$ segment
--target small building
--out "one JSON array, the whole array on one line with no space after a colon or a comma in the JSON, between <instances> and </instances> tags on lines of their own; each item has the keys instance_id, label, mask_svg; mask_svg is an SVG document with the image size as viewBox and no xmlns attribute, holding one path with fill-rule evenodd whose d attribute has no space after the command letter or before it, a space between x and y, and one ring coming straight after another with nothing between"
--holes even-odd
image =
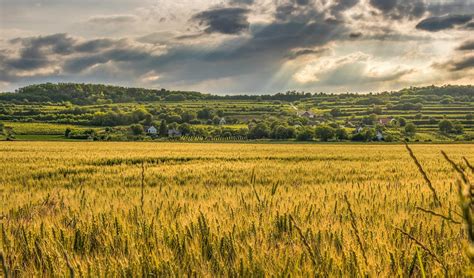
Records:
<instances>
[{"instance_id":1,"label":"small building","mask_svg":"<svg viewBox=\"0 0 474 278\"><path fill-rule=\"evenodd\" d=\"M219 122L219 125L225 125L226 123L226 121L224 117L222 117Z\"/></svg>"},{"instance_id":2,"label":"small building","mask_svg":"<svg viewBox=\"0 0 474 278\"><path fill-rule=\"evenodd\" d=\"M394 119L390 117L388 118L379 118L378 121L379 124L385 126L389 124L393 124L391 123L395 120Z\"/></svg>"},{"instance_id":3,"label":"small building","mask_svg":"<svg viewBox=\"0 0 474 278\"><path fill-rule=\"evenodd\" d=\"M300 113L299 114L300 117L304 117L312 119L316 117L316 116L313 112L309 111L305 111Z\"/></svg>"},{"instance_id":4,"label":"small building","mask_svg":"<svg viewBox=\"0 0 474 278\"><path fill-rule=\"evenodd\" d=\"M383 133L381 131L377 131L376 134L376 138L378 141L382 141L384 138Z\"/></svg>"},{"instance_id":5,"label":"small building","mask_svg":"<svg viewBox=\"0 0 474 278\"><path fill-rule=\"evenodd\" d=\"M153 135L158 133L158 130L153 126L149 126L151 127L148 127L146 131L147 131L148 134L153 134Z\"/></svg>"},{"instance_id":6,"label":"small building","mask_svg":"<svg viewBox=\"0 0 474 278\"><path fill-rule=\"evenodd\" d=\"M360 126L356 128L355 131L357 133L359 133L363 131L363 128L364 127Z\"/></svg>"},{"instance_id":7,"label":"small building","mask_svg":"<svg viewBox=\"0 0 474 278\"><path fill-rule=\"evenodd\" d=\"M168 132L168 136L171 137L179 137L181 136L181 132L179 130L175 129L169 129Z\"/></svg>"}]
</instances>

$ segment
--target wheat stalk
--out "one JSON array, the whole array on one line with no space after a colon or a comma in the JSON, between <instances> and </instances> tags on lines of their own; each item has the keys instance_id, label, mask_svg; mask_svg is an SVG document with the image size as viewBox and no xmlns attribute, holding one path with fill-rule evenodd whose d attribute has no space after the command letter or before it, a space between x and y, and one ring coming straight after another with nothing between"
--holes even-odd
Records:
<instances>
[{"instance_id":1,"label":"wheat stalk","mask_svg":"<svg viewBox=\"0 0 474 278\"><path fill-rule=\"evenodd\" d=\"M441 206L441 202L440 201L437 193L436 190L432 184L431 180L428 177L421 164L417 158L414 154L414 153L407 143L405 143L406 148L408 151L410 156L414 162L417 167L419 171L422 175L424 179L432 193L435 203L436 204L440 206Z\"/></svg>"}]
</instances>

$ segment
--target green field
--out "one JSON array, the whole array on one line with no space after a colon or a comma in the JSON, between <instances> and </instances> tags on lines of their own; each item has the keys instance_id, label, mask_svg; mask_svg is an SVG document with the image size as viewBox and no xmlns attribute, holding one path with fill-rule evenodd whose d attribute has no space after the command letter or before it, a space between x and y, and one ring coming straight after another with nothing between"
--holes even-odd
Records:
<instances>
[{"instance_id":1,"label":"green field","mask_svg":"<svg viewBox=\"0 0 474 278\"><path fill-rule=\"evenodd\" d=\"M14 122L2 122L7 127L12 127L16 135L64 135L65 130L69 128L70 129L84 130L89 129L100 129L97 127L89 127L77 125L66 124L44 123L32 122L34 123Z\"/></svg>"}]
</instances>

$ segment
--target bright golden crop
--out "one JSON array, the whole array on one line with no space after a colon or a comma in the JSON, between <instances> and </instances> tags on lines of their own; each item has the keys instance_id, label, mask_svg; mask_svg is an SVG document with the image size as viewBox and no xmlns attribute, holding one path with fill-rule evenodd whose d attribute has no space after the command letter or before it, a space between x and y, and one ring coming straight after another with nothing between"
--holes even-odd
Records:
<instances>
[{"instance_id":1,"label":"bright golden crop","mask_svg":"<svg viewBox=\"0 0 474 278\"><path fill-rule=\"evenodd\" d=\"M443 206L435 208L431 193L403 145L224 144L152 143L62 143L0 142L0 216L1 228L0 251L3 258L3 270L11 274L45 276L136 276L147 275L162 276L192 274L200 276L261 276L356 275L385 276L430 275L441 276L446 270L450 276L460 276L469 261L464 254L466 235L459 214L456 175L440 153L443 149L458 163L463 155L472 163L474 159L474 145L413 145L413 149L436 189ZM141 204L142 162L144 162L144 198ZM423 211L416 207L436 212L452 219L447 220ZM426 250L396 229L403 230L421 243ZM344 194L352 207L352 220Z\"/></svg>"}]
</instances>

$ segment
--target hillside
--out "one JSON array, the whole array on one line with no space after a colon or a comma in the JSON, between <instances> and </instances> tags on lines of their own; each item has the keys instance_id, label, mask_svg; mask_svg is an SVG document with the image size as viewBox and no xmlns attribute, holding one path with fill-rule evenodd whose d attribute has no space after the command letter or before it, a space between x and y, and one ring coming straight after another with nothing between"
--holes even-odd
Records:
<instances>
[{"instance_id":1,"label":"hillside","mask_svg":"<svg viewBox=\"0 0 474 278\"><path fill-rule=\"evenodd\" d=\"M128 140L169 139L170 131L182 140L252 139L344 141L391 141L406 140L432 142L447 141L470 141L474 136L474 86L413 87L394 92L382 92L374 94L328 94L291 91L272 95L247 95L221 96L193 92L131 88L103 85L64 83L57 84L47 83L20 88L16 92L0 94L0 119L8 129L6 133L26 140L28 136L63 135L69 129L67 138L105 140ZM162 131L146 134L149 126L160 127Z\"/></svg>"},{"instance_id":2,"label":"hillside","mask_svg":"<svg viewBox=\"0 0 474 278\"><path fill-rule=\"evenodd\" d=\"M244 100L270 100L293 101L304 99L323 99L328 96L334 97L342 99L351 98L362 99L368 96L365 94L331 94L290 91L283 93L278 93L271 95L237 95L227 96L205 94L193 91L172 91L164 89L154 89L134 88L97 84L63 83L44 83L20 88L14 92L0 93L0 101L4 102L23 103L47 103L69 102L79 105L89 105L109 103L145 102L150 101L175 101L223 99ZM444 96L463 97L461 96L472 97L474 94L474 87L470 85L466 86L448 86L439 87L434 86L424 87L414 87L392 92L382 92L374 94L370 94L382 99L404 95L419 96L423 96L424 98Z\"/></svg>"}]
</instances>

